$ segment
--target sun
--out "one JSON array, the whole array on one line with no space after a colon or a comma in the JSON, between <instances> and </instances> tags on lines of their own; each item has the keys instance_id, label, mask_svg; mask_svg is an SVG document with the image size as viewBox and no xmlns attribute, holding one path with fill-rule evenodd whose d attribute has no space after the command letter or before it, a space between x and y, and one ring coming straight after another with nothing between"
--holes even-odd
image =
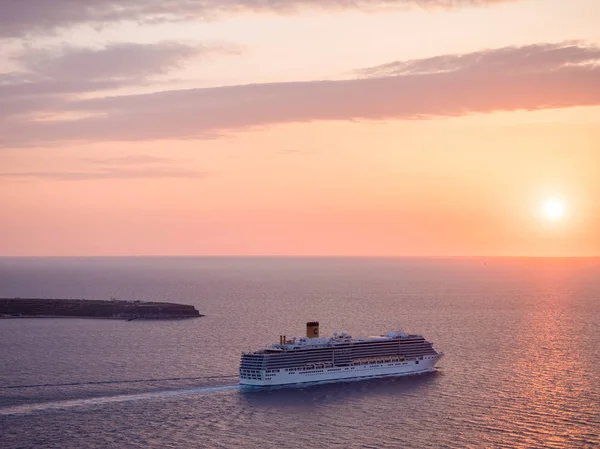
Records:
<instances>
[{"instance_id":1,"label":"sun","mask_svg":"<svg viewBox=\"0 0 600 449\"><path fill-rule=\"evenodd\" d=\"M557 221L563 218L565 213L565 206L563 200L552 198L554 199L548 199L544 202L543 207L543 212L545 218L551 221Z\"/></svg>"}]
</instances>

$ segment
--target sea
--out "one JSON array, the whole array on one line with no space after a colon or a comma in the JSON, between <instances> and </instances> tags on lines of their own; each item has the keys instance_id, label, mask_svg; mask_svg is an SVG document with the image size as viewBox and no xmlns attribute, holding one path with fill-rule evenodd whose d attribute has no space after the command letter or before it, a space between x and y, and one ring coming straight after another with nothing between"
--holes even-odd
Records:
<instances>
[{"instance_id":1,"label":"sea","mask_svg":"<svg viewBox=\"0 0 600 449\"><path fill-rule=\"evenodd\" d=\"M548 448L587 448L600 447L600 259L488 258L372 258L130 257L122 258L0 258L0 296L168 301L194 305L205 317L170 321L132 321L64 318L0 319L0 446L4 448ZM278 342L280 335L303 337L307 321L319 320L322 335L344 330L355 337L381 334L398 328L423 335L445 354L435 372L416 376L262 389L240 388L237 376L240 353Z\"/></svg>"}]
</instances>

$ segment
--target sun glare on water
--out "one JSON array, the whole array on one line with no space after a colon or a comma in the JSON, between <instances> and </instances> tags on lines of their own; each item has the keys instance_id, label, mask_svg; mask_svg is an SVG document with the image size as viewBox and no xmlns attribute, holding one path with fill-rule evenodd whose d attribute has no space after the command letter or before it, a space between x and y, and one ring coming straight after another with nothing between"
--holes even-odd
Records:
<instances>
[{"instance_id":1,"label":"sun glare on water","mask_svg":"<svg viewBox=\"0 0 600 449\"><path fill-rule=\"evenodd\" d=\"M544 216L547 220L553 221L557 221L563 218L565 213L565 206L562 200L556 199L549 199L544 202L543 206L543 210Z\"/></svg>"}]
</instances>

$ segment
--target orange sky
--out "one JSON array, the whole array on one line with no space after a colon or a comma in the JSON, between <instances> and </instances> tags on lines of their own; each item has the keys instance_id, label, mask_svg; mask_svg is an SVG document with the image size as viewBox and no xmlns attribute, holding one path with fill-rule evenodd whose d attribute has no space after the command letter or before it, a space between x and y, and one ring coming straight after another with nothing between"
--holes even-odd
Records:
<instances>
[{"instance_id":1,"label":"orange sky","mask_svg":"<svg viewBox=\"0 0 600 449\"><path fill-rule=\"evenodd\" d=\"M231 1L237 8L224 10L212 1L191 11L175 0L169 18L151 3L126 2L119 19L108 10L93 6L82 17L60 15L60 0L56 12L5 11L0 10L0 44L7 56L0 64L0 256L135 255L600 256L600 34L594 25L600 22L600 1L580 0L570 2L533 0L461 2L455 7L428 8L420 1L360 2L315 9L310 0L282 1L285 10L255 10L251 1ZM565 214L553 221L543 213L544 203L554 197L562 203Z\"/></svg>"}]
</instances>

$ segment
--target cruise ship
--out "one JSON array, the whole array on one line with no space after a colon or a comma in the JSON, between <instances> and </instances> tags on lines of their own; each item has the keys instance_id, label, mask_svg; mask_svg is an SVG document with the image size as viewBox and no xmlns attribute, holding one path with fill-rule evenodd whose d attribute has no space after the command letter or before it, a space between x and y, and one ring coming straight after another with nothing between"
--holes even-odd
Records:
<instances>
[{"instance_id":1,"label":"cruise ship","mask_svg":"<svg viewBox=\"0 0 600 449\"><path fill-rule=\"evenodd\" d=\"M240 384L252 386L268 386L377 377L410 375L434 371L437 362L444 354L435 350L431 342L426 341L422 335L408 334L401 330L392 331L384 335L361 338L353 338L346 332L334 333L332 337L323 338L319 337L319 322L307 322L307 337L288 339L281 334L279 343L257 351L242 354L239 371Z\"/></svg>"}]
</instances>

